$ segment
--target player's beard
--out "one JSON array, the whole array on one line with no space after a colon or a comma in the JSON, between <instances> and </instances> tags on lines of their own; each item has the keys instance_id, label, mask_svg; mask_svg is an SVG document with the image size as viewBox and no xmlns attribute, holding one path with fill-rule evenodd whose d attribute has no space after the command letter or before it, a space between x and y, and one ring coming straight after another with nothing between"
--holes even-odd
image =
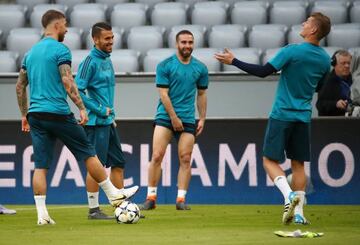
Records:
<instances>
[{"instance_id":1,"label":"player's beard","mask_svg":"<svg viewBox=\"0 0 360 245\"><path fill-rule=\"evenodd\" d=\"M192 53L193 49L189 48L185 48L181 49L178 49L178 51L181 57L185 58L186 59L190 57Z\"/></svg>"},{"instance_id":2,"label":"player's beard","mask_svg":"<svg viewBox=\"0 0 360 245\"><path fill-rule=\"evenodd\" d=\"M58 41L60 42L63 42L65 37L65 33L59 33L58 37Z\"/></svg>"}]
</instances>

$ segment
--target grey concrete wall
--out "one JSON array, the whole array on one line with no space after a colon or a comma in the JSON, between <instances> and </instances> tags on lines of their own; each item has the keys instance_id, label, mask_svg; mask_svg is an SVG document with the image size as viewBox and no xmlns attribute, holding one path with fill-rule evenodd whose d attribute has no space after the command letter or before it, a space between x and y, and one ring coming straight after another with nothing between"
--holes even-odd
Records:
<instances>
[{"instance_id":1,"label":"grey concrete wall","mask_svg":"<svg viewBox=\"0 0 360 245\"><path fill-rule=\"evenodd\" d=\"M271 108L277 83L278 76L274 75L264 79L247 75L233 74L211 74L208 92L208 109L207 116L210 118L242 118L247 117L266 118ZM116 114L118 118L153 118L155 113L158 100L158 93L154 83L154 75L135 74L130 76L124 75L116 75L116 97L115 102ZM19 119L20 115L17 104L15 86L17 74L0 74L0 120L9 120ZM73 111L77 116L77 108L69 101ZM315 107L312 115L318 115Z\"/></svg>"}]
</instances>

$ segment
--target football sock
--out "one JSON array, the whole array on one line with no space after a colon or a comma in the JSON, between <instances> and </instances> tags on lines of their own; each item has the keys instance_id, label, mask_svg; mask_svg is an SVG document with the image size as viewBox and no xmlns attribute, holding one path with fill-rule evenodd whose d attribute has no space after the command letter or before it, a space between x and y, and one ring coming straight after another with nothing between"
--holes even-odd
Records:
<instances>
[{"instance_id":1,"label":"football sock","mask_svg":"<svg viewBox=\"0 0 360 245\"><path fill-rule=\"evenodd\" d=\"M88 202L89 209L90 209L94 208L99 207L99 192L87 192Z\"/></svg>"},{"instance_id":2,"label":"football sock","mask_svg":"<svg viewBox=\"0 0 360 245\"><path fill-rule=\"evenodd\" d=\"M303 191L296 191L296 192L300 199L299 203L295 208L294 213L303 216L303 207L305 198L305 194L307 194Z\"/></svg>"},{"instance_id":3,"label":"football sock","mask_svg":"<svg viewBox=\"0 0 360 245\"><path fill-rule=\"evenodd\" d=\"M157 187L151 187L149 186L147 190L147 199L156 200L157 194Z\"/></svg>"},{"instance_id":4,"label":"football sock","mask_svg":"<svg viewBox=\"0 0 360 245\"><path fill-rule=\"evenodd\" d=\"M107 178L107 179L99 183L99 185L103 190L108 198L109 199L115 198L118 194L119 193L117 188L113 185L109 178Z\"/></svg>"},{"instance_id":5,"label":"football sock","mask_svg":"<svg viewBox=\"0 0 360 245\"><path fill-rule=\"evenodd\" d=\"M46 206L46 195L34 195L34 198L37 211L38 219L43 218L48 218L49 216Z\"/></svg>"},{"instance_id":6,"label":"football sock","mask_svg":"<svg viewBox=\"0 0 360 245\"><path fill-rule=\"evenodd\" d=\"M176 202L185 202L185 198L187 191L185 190L180 190L179 188L178 192Z\"/></svg>"},{"instance_id":7,"label":"football sock","mask_svg":"<svg viewBox=\"0 0 360 245\"><path fill-rule=\"evenodd\" d=\"M289 203L289 195L292 191L289 185L285 176L278 176L274 178L274 182L283 195L285 202L285 203Z\"/></svg>"}]
</instances>

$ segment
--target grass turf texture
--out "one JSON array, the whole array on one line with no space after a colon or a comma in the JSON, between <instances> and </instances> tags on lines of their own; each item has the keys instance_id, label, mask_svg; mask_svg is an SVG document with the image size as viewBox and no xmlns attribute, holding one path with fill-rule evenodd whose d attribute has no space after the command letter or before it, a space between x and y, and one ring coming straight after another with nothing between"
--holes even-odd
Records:
<instances>
[{"instance_id":1,"label":"grass turf texture","mask_svg":"<svg viewBox=\"0 0 360 245\"><path fill-rule=\"evenodd\" d=\"M99 245L114 244L228 244L332 244L360 244L360 206L323 206L311 205L306 207L307 218L313 223L309 226L301 226L295 225L285 226L281 224L282 206L262 205L192 205L192 211L176 211L174 205L158 205L157 210L143 211L147 218L140 220L138 224L116 224L115 220L87 220L87 206L48 205L48 209L51 216L57 223L56 225L40 227L36 225L36 211L34 206L20 206L6 205L6 207L17 209L17 215L0 215L0 244L24 244L28 245L35 244L95 244ZM325 233L324 237L318 238L279 238L272 233L276 230L292 231L298 229ZM112 210L109 206L102 209L110 214Z\"/></svg>"}]
</instances>

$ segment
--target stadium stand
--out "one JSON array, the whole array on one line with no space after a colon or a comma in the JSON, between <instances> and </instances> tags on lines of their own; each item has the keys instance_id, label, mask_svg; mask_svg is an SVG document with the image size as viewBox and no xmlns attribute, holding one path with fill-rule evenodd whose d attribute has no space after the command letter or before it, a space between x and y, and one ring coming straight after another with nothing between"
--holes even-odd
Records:
<instances>
[{"instance_id":1,"label":"stadium stand","mask_svg":"<svg viewBox=\"0 0 360 245\"><path fill-rule=\"evenodd\" d=\"M187 11L188 7L189 6L184 3L178 2L168 2L164 3L159 3L155 5L153 10L151 14L151 24L153 25L164 26L168 30L172 27L176 25L183 25L187 24Z\"/></svg>"},{"instance_id":2,"label":"stadium stand","mask_svg":"<svg viewBox=\"0 0 360 245\"><path fill-rule=\"evenodd\" d=\"M89 0L54 0L54 3L66 5L69 9L70 12L76 4L89 3Z\"/></svg>"},{"instance_id":3,"label":"stadium stand","mask_svg":"<svg viewBox=\"0 0 360 245\"><path fill-rule=\"evenodd\" d=\"M307 2L297 1L281 1L277 2L274 2L269 12L269 22L275 24L284 24L288 26L289 26L301 23L306 20L306 16L308 4Z\"/></svg>"},{"instance_id":4,"label":"stadium stand","mask_svg":"<svg viewBox=\"0 0 360 245\"><path fill-rule=\"evenodd\" d=\"M350 22L356 23L360 23L360 1L354 1L352 6L350 10Z\"/></svg>"},{"instance_id":5,"label":"stadium stand","mask_svg":"<svg viewBox=\"0 0 360 245\"><path fill-rule=\"evenodd\" d=\"M312 7L310 12L321 12L328 16L331 20L332 25L333 24L346 23L348 19L348 8L349 2L337 1L316 1Z\"/></svg>"},{"instance_id":6,"label":"stadium stand","mask_svg":"<svg viewBox=\"0 0 360 245\"><path fill-rule=\"evenodd\" d=\"M83 30L79 28L74 27L70 27L69 26L68 31L63 42L69 49L74 50L78 49L82 49L82 40Z\"/></svg>"},{"instance_id":7,"label":"stadium stand","mask_svg":"<svg viewBox=\"0 0 360 245\"><path fill-rule=\"evenodd\" d=\"M142 26L146 24L146 12L148 8L148 6L144 4L140 3L126 3L122 4L116 4L112 13L111 14L111 22L113 26L119 27L124 29L126 33L133 27L138 26Z\"/></svg>"},{"instance_id":8,"label":"stadium stand","mask_svg":"<svg viewBox=\"0 0 360 245\"><path fill-rule=\"evenodd\" d=\"M2 37L1 41L0 46L4 45L6 41L6 39L10 31L11 30L15 28L20 28L25 26L26 21L25 16L25 12L27 11L27 7L23 5L10 4L8 5L0 5L0 30L2 30Z\"/></svg>"},{"instance_id":9,"label":"stadium stand","mask_svg":"<svg viewBox=\"0 0 360 245\"><path fill-rule=\"evenodd\" d=\"M46 4L50 2L49 0L16 0L16 4L20 5L24 5L28 7L29 10L32 10L35 5L40 4Z\"/></svg>"},{"instance_id":10,"label":"stadium stand","mask_svg":"<svg viewBox=\"0 0 360 245\"><path fill-rule=\"evenodd\" d=\"M279 48L272 48L270 49L266 49L263 54L262 58L262 62L263 66L265 64L278 52Z\"/></svg>"},{"instance_id":11,"label":"stadium stand","mask_svg":"<svg viewBox=\"0 0 360 245\"><path fill-rule=\"evenodd\" d=\"M136 27L132 27L130 31L127 38L127 46L128 48L136 50L140 52L142 57L145 55L148 50L156 48L162 48L163 46L163 35L165 31L165 28L157 26L140 26Z\"/></svg>"},{"instance_id":12,"label":"stadium stand","mask_svg":"<svg viewBox=\"0 0 360 245\"><path fill-rule=\"evenodd\" d=\"M96 3L87 3L89 4L83 3L85 4L77 4L73 6L73 9L70 15L70 20L71 26L81 28L85 30L87 30L91 28L94 23L102 21L106 21L105 13L107 8L107 6L102 4Z\"/></svg>"},{"instance_id":13,"label":"stadium stand","mask_svg":"<svg viewBox=\"0 0 360 245\"><path fill-rule=\"evenodd\" d=\"M89 54L89 50L72 50L72 63L71 65L73 73L78 71L78 68L83 59Z\"/></svg>"},{"instance_id":14,"label":"stadium stand","mask_svg":"<svg viewBox=\"0 0 360 245\"><path fill-rule=\"evenodd\" d=\"M144 72L155 72L156 70L156 66L163 60L172 55L176 52L176 49L164 48L160 49L152 49L148 51L147 52L145 57L144 58L143 66L144 68Z\"/></svg>"},{"instance_id":15,"label":"stadium stand","mask_svg":"<svg viewBox=\"0 0 360 245\"><path fill-rule=\"evenodd\" d=\"M208 37L209 47L214 48L221 48L225 47L232 48L236 48L245 47L246 45L246 39L245 35L246 33L247 27L242 25L234 25L228 24L226 25L216 25L211 28L210 32Z\"/></svg>"},{"instance_id":16,"label":"stadium stand","mask_svg":"<svg viewBox=\"0 0 360 245\"><path fill-rule=\"evenodd\" d=\"M13 72L17 72L18 70L18 60L19 56L17 52L7 51L0 51L0 73Z\"/></svg>"},{"instance_id":17,"label":"stadium stand","mask_svg":"<svg viewBox=\"0 0 360 245\"><path fill-rule=\"evenodd\" d=\"M215 59L214 59L213 55L220 50L213 48L196 48L198 49L194 49L193 54L194 57L198 59L202 62L207 66L209 72L220 72L221 70L221 66L220 62Z\"/></svg>"},{"instance_id":18,"label":"stadium stand","mask_svg":"<svg viewBox=\"0 0 360 245\"><path fill-rule=\"evenodd\" d=\"M230 5L226 3L221 1L215 1L211 2L209 1L207 2L201 2L194 4L193 10L191 14L191 23L193 24L200 25L204 25L209 29L211 26L216 25L226 24L227 22L227 10L229 6Z\"/></svg>"},{"instance_id":19,"label":"stadium stand","mask_svg":"<svg viewBox=\"0 0 360 245\"><path fill-rule=\"evenodd\" d=\"M140 54L139 52L134 50L128 49L117 49L119 50L114 50L111 54L111 59L113 63L114 71L117 73L124 73L139 72L139 65L138 61Z\"/></svg>"},{"instance_id":20,"label":"stadium stand","mask_svg":"<svg viewBox=\"0 0 360 245\"><path fill-rule=\"evenodd\" d=\"M19 60L21 61L25 53L37 42L41 39L41 33L39 29L33 28L16 28L11 30L7 38L7 50L12 51L18 52L19 54Z\"/></svg>"},{"instance_id":21,"label":"stadium stand","mask_svg":"<svg viewBox=\"0 0 360 245\"><path fill-rule=\"evenodd\" d=\"M334 25L326 39L327 41L327 45L330 46L339 46L343 48L348 49L354 47L359 47L360 45L360 22L359 25L352 24L346 25Z\"/></svg>"},{"instance_id":22,"label":"stadium stand","mask_svg":"<svg viewBox=\"0 0 360 245\"><path fill-rule=\"evenodd\" d=\"M268 19L267 10L269 5L267 2L261 1L242 1L234 4L234 6L231 12L231 23L234 24L248 25L250 27L257 24L266 24Z\"/></svg>"},{"instance_id":23,"label":"stadium stand","mask_svg":"<svg viewBox=\"0 0 360 245\"><path fill-rule=\"evenodd\" d=\"M286 43L286 38L285 34L288 28L284 25L278 24L263 24L261 25L254 25L251 30L249 34L248 43L249 41L249 47L261 48L263 49L276 48L284 46Z\"/></svg>"}]
</instances>

